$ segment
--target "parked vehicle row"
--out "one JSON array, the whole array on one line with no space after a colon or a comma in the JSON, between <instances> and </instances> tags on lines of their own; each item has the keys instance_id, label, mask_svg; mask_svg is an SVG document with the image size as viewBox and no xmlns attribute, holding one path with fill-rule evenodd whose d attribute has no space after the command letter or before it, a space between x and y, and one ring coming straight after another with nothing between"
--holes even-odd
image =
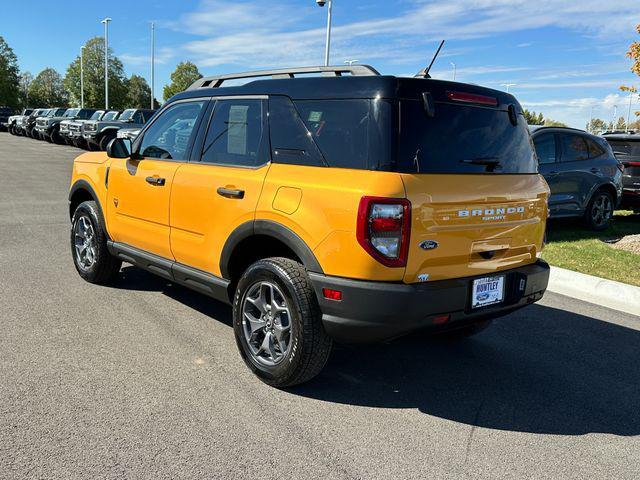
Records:
<instances>
[{"instance_id":1,"label":"parked vehicle row","mask_svg":"<svg viewBox=\"0 0 640 480\"><path fill-rule=\"evenodd\" d=\"M119 129L126 129L131 131L126 138L134 138L132 132L139 129L148 122L156 111L149 109L127 109L123 111L112 110L108 111L82 108L40 108L38 109L24 109L20 115L9 116L3 124L10 133L48 141L53 143L73 145L77 147L92 150L105 150L108 143L115 138Z\"/></svg>"}]
</instances>

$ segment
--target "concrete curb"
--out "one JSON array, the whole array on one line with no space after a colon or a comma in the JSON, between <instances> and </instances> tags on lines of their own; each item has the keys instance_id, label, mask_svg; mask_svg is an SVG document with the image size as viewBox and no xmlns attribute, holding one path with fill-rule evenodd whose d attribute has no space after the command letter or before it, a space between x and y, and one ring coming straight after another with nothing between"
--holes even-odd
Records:
<instances>
[{"instance_id":1,"label":"concrete curb","mask_svg":"<svg viewBox=\"0 0 640 480\"><path fill-rule=\"evenodd\" d=\"M584 301L600 305L620 311L640 316L640 287L633 286L552 266L549 280L548 291L572 297Z\"/></svg>"}]
</instances>

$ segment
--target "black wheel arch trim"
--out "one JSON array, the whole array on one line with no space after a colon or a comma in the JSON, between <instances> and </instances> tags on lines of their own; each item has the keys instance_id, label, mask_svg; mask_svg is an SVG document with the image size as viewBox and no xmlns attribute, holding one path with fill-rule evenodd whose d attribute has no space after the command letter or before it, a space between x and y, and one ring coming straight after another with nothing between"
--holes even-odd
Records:
<instances>
[{"instance_id":1,"label":"black wheel arch trim","mask_svg":"<svg viewBox=\"0 0 640 480\"><path fill-rule=\"evenodd\" d=\"M244 223L239 226L229 235L221 253L220 264L220 270L223 278L227 279L231 278L230 266L233 252L240 242L254 235L259 235L271 237L282 242L296 254L308 271L322 274L324 272L313 252L305 242L293 231L287 227L274 221L266 220L257 220Z\"/></svg>"},{"instance_id":2,"label":"black wheel arch trim","mask_svg":"<svg viewBox=\"0 0 640 480\"><path fill-rule=\"evenodd\" d=\"M100 202L96 193L91 184L85 180L80 179L76 181L72 186L69 193L68 199L69 203L69 207L70 219L73 218L74 213L71 209L71 205L72 199L75 193L79 190L86 190L91 196L93 200L96 204L103 218L104 218L104 214L102 210Z\"/></svg>"}]
</instances>

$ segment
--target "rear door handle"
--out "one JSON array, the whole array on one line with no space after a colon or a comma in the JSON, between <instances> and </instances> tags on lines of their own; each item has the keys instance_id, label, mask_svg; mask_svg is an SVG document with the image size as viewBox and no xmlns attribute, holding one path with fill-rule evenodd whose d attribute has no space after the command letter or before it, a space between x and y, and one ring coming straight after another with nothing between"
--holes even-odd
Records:
<instances>
[{"instance_id":1,"label":"rear door handle","mask_svg":"<svg viewBox=\"0 0 640 480\"><path fill-rule=\"evenodd\" d=\"M165 184L165 178L158 177L156 176L149 176L145 178L146 182L152 185L159 186L164 186Z\"/></svg>"},{"instance_id":2,"label":"rear door handle","mask_svg":"<svg viewBox=\"0 0 640 480\"><path fill-rule=\"evenodd\" d=\"M222 196L227 198L238 199L242 199L244 198L245 190L227 188L223 187L219 187L217 190L217 193Z\"/></svg>"}]
</instances>

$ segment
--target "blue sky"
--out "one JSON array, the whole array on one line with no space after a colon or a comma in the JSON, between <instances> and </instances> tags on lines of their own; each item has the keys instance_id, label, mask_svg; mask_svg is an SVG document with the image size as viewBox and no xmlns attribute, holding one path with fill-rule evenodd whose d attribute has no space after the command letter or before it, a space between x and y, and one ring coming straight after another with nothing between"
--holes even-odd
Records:
<instances>
[{"instance_id":1,"label":"blue sky","mask_svg":"<svg viewBox=\"0 0 640 480\"><path fill-rule=\"evenodd\" d=\"M412 75L425 66L441 38L448 41L432 71L437 78L452 78L455 62L458 80L503 89L502 84L515 83L511 90L525 106L576 127L584 127L592 110L595 115L610 121L617 105L618 115L626 115L629 97L618 90L620 84L640 86L640 79L629 71L630 61L624 55L630 42L638 38L634 26L640 22L640 0L449 0L334 0L334 28L332 63L340 64L348 58L371 64L386 74ZM314 0L165 0L111 1L94 2L70 0L63 2L32 0L3 2L0 32L17 54L21 69L35 73L51 65L63 74L85 40L103 32L100 20L108 15L113 19L110 29L110 45L123 61L128 75L135 73L149 78L150 22L156 21L156 93L161 98L161 90L178 61L190 60L196 63L204 75L270 67L322 64L326 10L317 7ZM640 111L640 103L634 98L634 106Z\"/></svg>"}]
</instances>

